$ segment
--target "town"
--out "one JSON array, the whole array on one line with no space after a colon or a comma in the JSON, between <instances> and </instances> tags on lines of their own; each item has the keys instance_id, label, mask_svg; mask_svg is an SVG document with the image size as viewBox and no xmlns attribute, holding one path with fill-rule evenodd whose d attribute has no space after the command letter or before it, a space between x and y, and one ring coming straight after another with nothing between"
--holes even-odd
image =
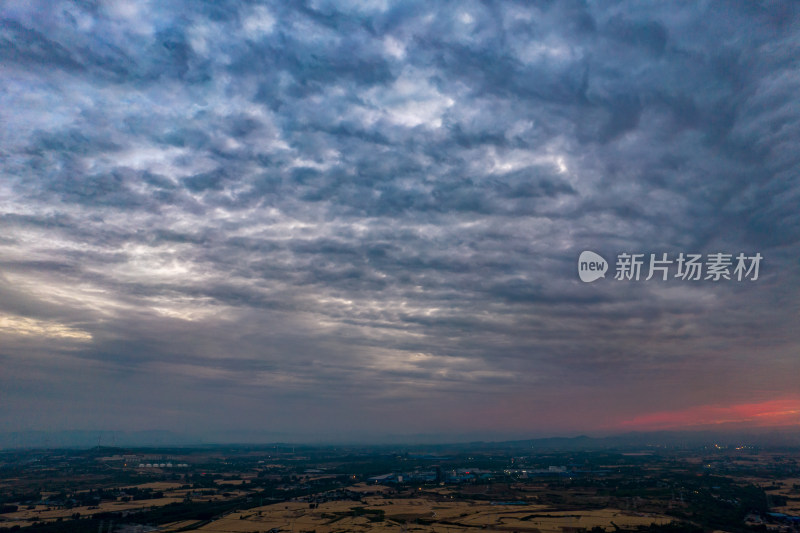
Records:
<instances>
[{"instance_id":1,"label":"town","mask_svg":"<svg viewBox=\"0 0 800 533\"><path fill-rule=\"evenodd\" d=\"M800 450L712 444L691 448L654 445L608 449L561 449L537 445L536 440L493 444L485 443L433 446L306 446L279 444L259 446L221 446L131 449L106 447L78 450L6 450L0 453L0 531L130 533L195 531L222 532L471 531L565 532L638 531L800 531Z\"/></svg>"}]
</instances>

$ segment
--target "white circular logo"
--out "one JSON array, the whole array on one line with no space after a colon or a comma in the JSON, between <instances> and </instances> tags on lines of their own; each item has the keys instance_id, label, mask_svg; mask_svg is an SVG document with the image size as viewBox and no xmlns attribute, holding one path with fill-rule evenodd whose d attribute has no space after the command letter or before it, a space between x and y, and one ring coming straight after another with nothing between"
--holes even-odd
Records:
<instances>
[{"instance_id":1,"label":"white circular logo","mask_svg":"<svg viewBox=\"0 0 800 533\"><path fill-rule=\"evenodd\" d=\"M582 282L592 282L600 278L604 278L608 268L608 263L603 257L596 253L591 251L583 251L578 260L578 273Z\"/></svg>"}]
</instances>

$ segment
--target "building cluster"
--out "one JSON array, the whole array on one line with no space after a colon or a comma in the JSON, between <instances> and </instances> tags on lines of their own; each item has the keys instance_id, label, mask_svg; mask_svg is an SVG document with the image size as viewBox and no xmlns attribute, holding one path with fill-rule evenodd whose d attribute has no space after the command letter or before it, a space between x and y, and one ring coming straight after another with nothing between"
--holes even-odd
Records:
<instances>
[{"instance_id":1,"label":"building cluster","mask_svg":"<svg viewBox=\"0 0 800 533\"><path fill-rule=\"evenodd\" d=\"M439 467L434 467L434 470L405 472L393 472L368 478L368 482L377 484L400 483L461 483L479 480L489 480L495 477L495 473L491 471L474 468L462 468L449 470L445 470Z\"/></svg>"},{"instance_id":2,"label":"building cluster","mask_svg":"<svg viewBox=\"0 0 800 533\"><path fill-rule=\"evenodd\" d=\"M765 529L766 531L778 533L795 533L800 531L800 516L796 516L775 512L769 512L763 515L756 513L751 513L746 516L745 521L745 525L754 528Z\"/></svg>"}]
</instances>

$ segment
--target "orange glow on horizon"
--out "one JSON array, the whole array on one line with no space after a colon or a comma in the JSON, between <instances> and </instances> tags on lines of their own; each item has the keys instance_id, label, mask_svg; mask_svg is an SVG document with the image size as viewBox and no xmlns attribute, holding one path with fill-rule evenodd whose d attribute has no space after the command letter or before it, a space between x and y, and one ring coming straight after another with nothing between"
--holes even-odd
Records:
<instances>
[{"instance_id":1,"label":"orange glow on horizon","mask_svg":"<svg viewBox=\"0 0 800 533\"><path fill-rule=\"evenodd\" d=\"M761 427L773 427L800 426L800 397L792 396L761 402L736 404L727 406L713 405L697 406L684 409L669 411L664 411L636 416L620 423L618 427L629 429L674 429L682 427L713 426L732 424Z\"/></svg>"}]
</instances>

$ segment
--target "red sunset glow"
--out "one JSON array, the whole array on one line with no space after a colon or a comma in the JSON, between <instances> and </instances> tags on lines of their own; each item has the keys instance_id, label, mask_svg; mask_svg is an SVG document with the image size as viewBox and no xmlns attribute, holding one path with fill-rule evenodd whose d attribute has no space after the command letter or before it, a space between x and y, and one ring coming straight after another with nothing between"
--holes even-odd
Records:
<instances>
[{"instance_id":1,"label":"red sunset glow","mask_svg":"<svg viewBox=\"0 0 800 533\"><path fill-rule=\"evenodd\" d=\"M664 411L637 416L622 422L619 427L625 428L648 429L672 429L681 427L716 426L728 424L736 424L759 427L773 427L800 426L800 397L790 396L767 401L735 404L726 406L718 405L706 405L671 411Z\"/></svg>"}]
</instances>

